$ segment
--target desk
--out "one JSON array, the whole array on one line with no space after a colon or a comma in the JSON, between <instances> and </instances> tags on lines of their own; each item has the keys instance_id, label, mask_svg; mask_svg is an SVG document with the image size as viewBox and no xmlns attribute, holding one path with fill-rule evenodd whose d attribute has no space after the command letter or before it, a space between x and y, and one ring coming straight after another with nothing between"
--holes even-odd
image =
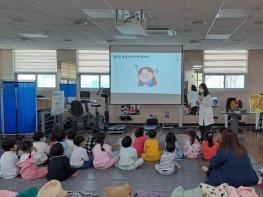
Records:
<instances>
[{"instance_id":1,"label":"desk","mask_svg":"<svg viewBox=\"0 0 263 197\"><path fill-rule=\"evenodd\" d=\"M247 114L251 114L249 113L233 112L220 112L220 114L223 114L225 119L225 127L228 128L228 115L230 118L230 129L236 133L238 133L238 128L239 116L245 115Z\"/></svg>"}]
</instances>

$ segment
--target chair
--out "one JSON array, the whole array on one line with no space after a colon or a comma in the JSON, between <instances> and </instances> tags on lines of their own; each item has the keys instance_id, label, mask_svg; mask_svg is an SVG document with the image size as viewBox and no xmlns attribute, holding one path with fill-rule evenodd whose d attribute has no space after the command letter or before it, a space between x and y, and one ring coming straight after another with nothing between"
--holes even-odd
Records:
<instances>
[{"instance_id":1,"label":"chair","mask_svg":"<svg viewBox=\"0 0 263 197\"><path fill-rule=\"evenodd\" d=\"M81 101L75 100L76 101L72 101L71 106L71 113L73 117L72 122L72 127L77 130L79 129L78 124L80 122L84 123L83 124L83 127L86 127L87 121L87 117L85 113L84 115L84 112L83 107Z\"/></svg>"}]
</instances>

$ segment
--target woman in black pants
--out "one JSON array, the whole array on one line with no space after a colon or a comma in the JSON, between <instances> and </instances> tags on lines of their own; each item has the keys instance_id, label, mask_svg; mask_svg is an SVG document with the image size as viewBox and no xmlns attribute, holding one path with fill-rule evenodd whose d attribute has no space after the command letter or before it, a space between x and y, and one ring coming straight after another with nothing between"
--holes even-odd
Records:
<instances>
[{"instance_id":1,"label":"woman in black pants","mask_svg":"<svg viewBox=\"0 0 263 197\"><path fill-rule=\"evenodd\" d=\"M199 85L199 97L197 103L199 106L199 126L201 134L201 140L205 140L206 132L211 130L214 123L213 111L212 106L212 99L207 87L205 83L203 83Z\"/></svg>"},{"instance_id":2,"label":"woman in black pants","mask_svg":"<svg viewBox=\"0 0 263 197\"><path fill-rule=\"evenodd\" d=\"M198 94L197 89L195 85L192 85L191 87L190 98L190 102L191 110L190 114L192 115L196 115L197 113L198 108L197 104L198 98Z\"/></svg>"}]
</instances>

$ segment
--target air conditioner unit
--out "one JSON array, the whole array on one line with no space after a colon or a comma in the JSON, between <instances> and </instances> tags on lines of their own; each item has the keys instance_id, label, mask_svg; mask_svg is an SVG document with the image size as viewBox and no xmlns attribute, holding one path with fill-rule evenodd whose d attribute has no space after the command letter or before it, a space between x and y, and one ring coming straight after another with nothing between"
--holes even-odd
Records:
<instances>
[{"instance_id":1,"label":"air conditioner unit","mask_svg":"<svg viewBox=\"0 0 263 197\"><path fill-rule=\"evenodd\" d=\"M163 36L167 36L167 35L171 36L175 36L176 34L176 30L168 27L148 27L147 26L146 31L148 35Z\"/></svg>"}]
</instances>

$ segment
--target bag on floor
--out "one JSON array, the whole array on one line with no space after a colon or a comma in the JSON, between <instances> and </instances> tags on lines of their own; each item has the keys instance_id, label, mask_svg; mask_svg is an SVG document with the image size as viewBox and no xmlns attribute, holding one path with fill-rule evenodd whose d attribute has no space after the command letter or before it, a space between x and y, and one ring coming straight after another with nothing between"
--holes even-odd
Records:
<instances>
[{"instance_id":1,"label":"bag on floor","mask_svg":"<svg viewBox=\"0 0 263 197\"><path fill-rule=\"evenodd\" d=\"M16 197L37 197L38 191L38 189L34 187L30 188L18 193Z\"/></svg>"},{"instance_id":2,"label":"bag on floor","mask_svg":"<svg viewBox=\"0 0 263 197\"><path fill-rule=\"evenodd\" d=\"M123 185L114 187L108 187L104 189L104 197L131 197L132 191L132 187L128 184Z\"/></svg>"},{"instance_id":3,"label":"bag on floor","mask_svg":"<svg viewBox=\"0 0 263 197\"><path fill-rule=\"evenodd\" d=\"M48 182L43 186L42 186L38 193L37 197L67 197L67 191L63 190L63 189L60 182L56 180L52 180Z\"/></svg>"},{"instance_id":4,"label":"bag on floor","mask_svg":"<svg viewBox=\"0 0 263 197\"><path fill-rule=\"evenodd\" d=\"M97 197L100 196L96 193L86 192L76 192L68 191L68 197Z\"/></svg>"}]
</instances>

